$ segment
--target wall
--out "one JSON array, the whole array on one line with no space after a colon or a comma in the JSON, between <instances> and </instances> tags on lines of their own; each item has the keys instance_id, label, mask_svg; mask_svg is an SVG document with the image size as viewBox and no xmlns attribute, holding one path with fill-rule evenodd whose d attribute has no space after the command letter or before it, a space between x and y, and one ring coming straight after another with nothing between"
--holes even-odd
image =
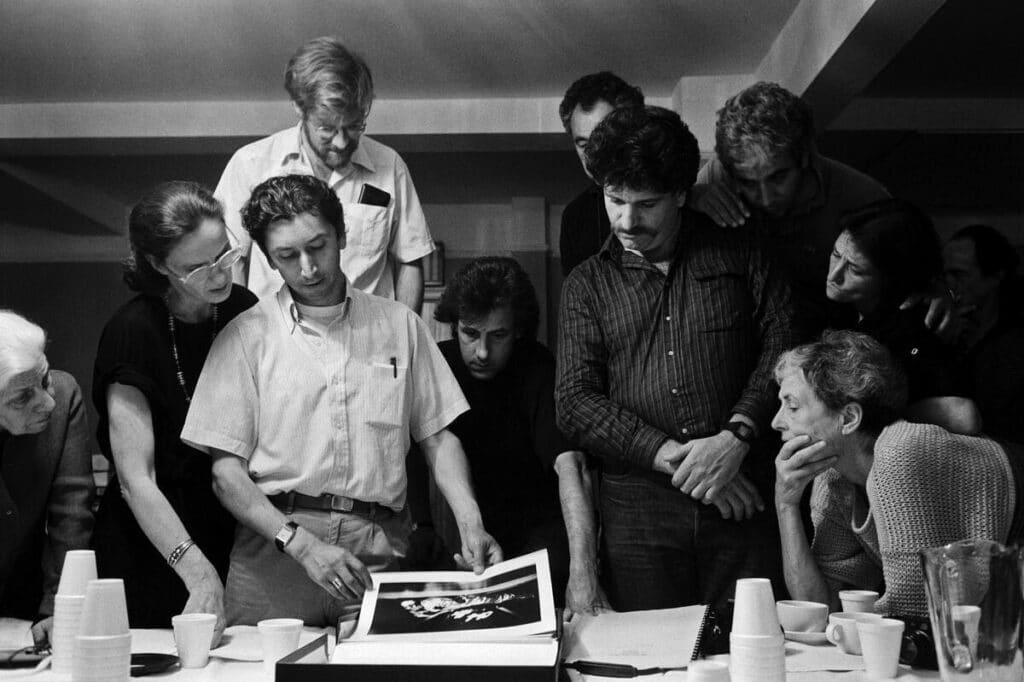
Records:
<instances>
[{"instance_id":1,"label":"wall","mask_svg":"<svg viewBox=\"0 0 1024 682\"><path fill-rule=\"evenodd\" d=\"M229 155L219 153L206 155L29 157L0 159L0 167L51 180L50 193L66 200L62 201L0 172L0 290L0 306L18 310L41 324L51 336L47 354L52 366L71 372L83 387L93 428L96 421L90 393L93 361L102 327L116 309L133 295L121 282L119 260L128 250L125 236L114 236L107 224L122 229L130 206L151 184L168 179L192 179L214 187ZM512 253L530 273L546 311L540 339L547 340L556 310L560 279L547 284L548 273L558 276L557 254L549 251L559 224L561 207L587 185L574 154L568 149L557 152L404 153L435 235L445 241L451 256L446 274L478 255ZM495 226L494 234L472 233L473 226ZM12 258L26 253L42 262L12 262ZM513 204L514 197L530 221L522 224ZM67 205L85 206L86 215Z\"/></svg>"}]
</instances>

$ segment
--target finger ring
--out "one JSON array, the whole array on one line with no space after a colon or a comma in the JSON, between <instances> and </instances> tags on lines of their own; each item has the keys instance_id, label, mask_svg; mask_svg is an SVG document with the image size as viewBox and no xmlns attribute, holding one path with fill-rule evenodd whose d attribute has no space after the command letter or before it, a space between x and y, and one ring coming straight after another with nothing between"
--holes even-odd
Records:
<instances>
[{"instance_id":1,"label":"finger ring","mask_svg":"<svg viewBox=\"0 0 1024 682\"><path fill-rule=\"evenodd\" d=\"M336 577L331 580L331 584L334 588L340 592L344 589L344 584L340 578Z\"/></svg>"}]
</instances>

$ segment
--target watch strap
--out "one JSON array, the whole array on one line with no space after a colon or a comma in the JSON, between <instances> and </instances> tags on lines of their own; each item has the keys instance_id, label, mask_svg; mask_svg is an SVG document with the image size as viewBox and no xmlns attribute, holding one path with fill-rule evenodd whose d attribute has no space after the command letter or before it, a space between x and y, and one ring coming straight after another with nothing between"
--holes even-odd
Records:
<instances>
[{"instance_id":1,"label":"watch strap","mask_svg":"<svg viewBox=\"0 0 1024 682\"><path fill-rule=\"evenodd\" d=\"M743 421L736 420L727 422L723 427L723 430L729 431L735 435L742 442L749 444L753 443L756 439L756 433L752 427Z\"/></svg>"},{"instance_id":2,"label":"watch strap","mask_svg":"<svg viewBox=\"0 0 1024 682\"><path fill-rule=\"evenodd\" d=\"M287 521L275 535L274 542L278 550L283 553L286 547L294 537L299 527L294 521Z\"/></svg>"}]
</instances>

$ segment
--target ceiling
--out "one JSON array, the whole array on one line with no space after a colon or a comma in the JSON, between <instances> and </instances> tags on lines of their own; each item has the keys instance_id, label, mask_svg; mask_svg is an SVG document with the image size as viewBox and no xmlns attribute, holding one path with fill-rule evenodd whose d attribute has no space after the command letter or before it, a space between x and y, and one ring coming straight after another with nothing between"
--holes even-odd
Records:
<instances>
[{"instance_id":1,"label":"ceiling","mask_svg":"<svg viewBox=\"0 0 1024 682\"><path fill-rule=\"evenodd\" d=\"M557 97L581 74L609 68L642 87L649 96L668 97L680 77L754 72L798 2L787 0L301 0L4 0L0 33L0 103L283 100L282 74L288 57L305 39L331 33L365 56L374 73L379 99L408 99Z\"/></svg>"}]
</instances>

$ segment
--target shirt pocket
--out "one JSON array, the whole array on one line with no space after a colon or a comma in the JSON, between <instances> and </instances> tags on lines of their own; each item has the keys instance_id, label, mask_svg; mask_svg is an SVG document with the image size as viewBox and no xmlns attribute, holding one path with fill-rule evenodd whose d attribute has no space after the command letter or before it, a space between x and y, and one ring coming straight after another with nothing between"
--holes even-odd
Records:
<instances>
[{"instance_id":1,"label":"shirt pocket","mask_svg":"<svg viewBox=\"0 0 1024 682\"><path fill-rule=\"evenodd\" d=\"M389 243L388 214L388 208L356 203L347 203L343 205L346 237L346 249L353 249L362 254L369 255L376 255L385 252Z\"/></svg>"},{"instance_id":2,"label":"shirt pocket","mask_svg":"<svg viewBox=\"0 0 1024 682\"><path fill-rule=\"evenodd\" d=\"M743 329L751 314L749 301L750 295L743 273L728 269L717 269L713 270L695 270L693 274L694 300L699 302L699 306L696 310L695 328L701 333L733 332Z\"/></svg>"},{"instance_id":3,"label":"shirt pocket","mask_svg":"<svg viewBox=\"0 0 1024 682\"><path fill-rule=\"evenodd\" d=\"M409 370L407 366L401 364L381 361L374 361L362 367L366 377L363 385L366 395L364 420L367 424L381 431L395 430L406 426L408 420L407 381Z\"/></svg>"}]
</instances>

